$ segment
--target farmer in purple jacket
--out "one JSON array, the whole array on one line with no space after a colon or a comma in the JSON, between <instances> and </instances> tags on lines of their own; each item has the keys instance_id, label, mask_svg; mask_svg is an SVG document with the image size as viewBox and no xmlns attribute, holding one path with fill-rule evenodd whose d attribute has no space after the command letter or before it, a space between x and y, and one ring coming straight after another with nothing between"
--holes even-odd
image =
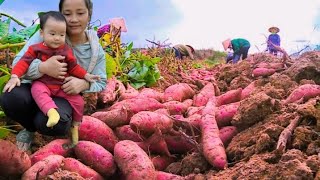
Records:
<instances>
[{"instance_id":1,"label":"farmer in purple jacket","mask_svg":"<svg viewBox=\"0 0 320 180\"><path fill-rule=\"evenodd\" d=\"M278 51L275 47L274 45L279 46L280 46L280 37L277 33L281 30L277 27L271 27L267 30L271 33L268 37L267 46L269 53L274 55L277 56Z\"/></svg>"}]
</instances>

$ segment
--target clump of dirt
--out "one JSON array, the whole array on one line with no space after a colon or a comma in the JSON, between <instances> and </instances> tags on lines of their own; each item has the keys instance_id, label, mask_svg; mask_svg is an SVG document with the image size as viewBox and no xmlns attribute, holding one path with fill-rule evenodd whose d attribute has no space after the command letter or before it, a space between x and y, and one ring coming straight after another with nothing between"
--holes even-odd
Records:
<instances>
[{"instance_id":1,"label":"clump of dirt","mask_svg":"<svg viewBox=\"0 0 320 180\"><path fill-rule=\"evenodd\" d=\"M66 180L85 180L85 178L84 178L77 173L68 171L66 170L60 170L56 172L51 175L47 176L48 177L44 179L47 180L59 180L57 179Z\"/></svg>"},{"instance_id":2,"label":"clump of dirt","mask_svg":"<svg viewBox=\"0 0 320 180\"><path fill-rule=\"evenodd\" d=\"M245 76L240 75L240 76L234 78L230 83L229 90L232 90L240 88L244 89L244 88L250 84L252 80L248 78Z\"/></svg>"}]
</instances>

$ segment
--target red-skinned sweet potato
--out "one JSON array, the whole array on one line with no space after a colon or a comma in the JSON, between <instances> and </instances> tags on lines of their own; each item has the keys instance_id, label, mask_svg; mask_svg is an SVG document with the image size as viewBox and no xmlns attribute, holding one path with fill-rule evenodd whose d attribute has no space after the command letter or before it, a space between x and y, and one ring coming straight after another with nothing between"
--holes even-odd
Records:
<instances>
[{"instance_id":1,"label":"red-skinned sweet potato","mask_svg":"<svg viewBox=\"0 0 320 180\"><path fill-rule=\"evenodd\" d=\"M175 160L175 158L173 157L163 156L157 155L159 156L155 156L151 158L153 164L156 170L161 171L165 170L167 166L174 162Z\"/></svg>"},{"instance_id":2,"label":"red-skinned sweet potato","mask_svg":"<svg viewBox=\"0 0 320 180\"><path fill-rule=\"evenodd\" d=\"M276 71L275 69L265 68L255 68L252 72L252 77L267 76L269 76L275 73Z\"/></svg>"},{"instance_id":3,"label":"red-skinned sweet potato","mask_svg":"<svg viewBox=\"0 0 320 180\"><path fill-rule=\"evenodd\" d=\"M185 83L179 83L172 85L165 89L164 94L164 100L167 101L179 101L181 102L187 99L192 99L195 94L194 90L187 84Z\"/></svg>"},{"instance_id":4,"label":"red-skinned sweet potato","mask_svg":"<svg viewBox=\"0 0 320 180\"><path fill-rule=\"evenodd\" d=\"M72 154L73 150L71 149L66 149L61 146L64 144L70 144L70 140L68 139L55 139L44 146L37 151L33 153L30 157L31 159L32 165L41 160L51 155L60 155L64 157L68 157Z\"/></svg>"},{"instance_id":5,"label":"red-skinned sweet potato","mask_svg":"<svg viewBox=\"0 0 320 180\"><path fill-rule=\"evenodd\" d=\"M31 167L31 161L27 153L19 150L17 148L14 144L9 141L3 140L0 139L0 168L0 174L4 176L18 176L22 174L28 169Z\"/></svg>"},{"instance_id":6,"label":"red-skinned sweet potato","mask_svg":"<svg viewBox=\"0 0 320 180\"><path fill-rule=\"evenodd\" d=\"M231 103L240 101L241 99L242 88L237 88L239 89L233 90L227 91L227 92L221 95L216 98L216 107L220 107L219 106Z\"/></svg>"},{"instance_id":7,"label":"red-skinned sweet potato","mask_svg":"<svg viewBox=\"0 0 320 180\"><path fill-rule=\"evenodd\" d=\"M99 144L105 148L109 151L112 152L116 143L118 142L118 138L115 135L111 128L106 125L105 123L100 120L90 116L84 116L81 124L79 127L79 140L85 140L92 141L98 144Z\"/></svg>"},{"instance_id":8,"label":"red-skinned sweet potato","mask_svg":"<svg viewBox=\"0 0 320 180\"><path fill-rule=\"evenodd\" d=\"M252 82L242 90L241 95L241 100L242 100L250 96L251 94L255 89L255 81Z\"/></svg>"},{"instance_id":9,"label":"red-skinned sweet potato","mask_svg":"<svg viewBox=\"0 0 320 180\"><path fill-rule=\"evenodd\" d=\"M184 180L185 178L181 176L165 172L161 171L157 171L156 174L157 175L156 180Z\"/></svg>"},{"instance_id":10,"label":"red-skinned sweet potato","mask_svg":"<svg viewBox=\"0 0 320 180\"><path fill-rule=\"evenodd\" d=\"M227 147L229 143L230 143L232 139L238 132L236 127L234 126L228 126L221 128L219 132L220 132L220 135L219 136L225 147Z\"/></svg>"},{"instance_id":11,"label":"red-skinned sweet potato","mask_svg":"<svg viewBox=\"0 0 320 180\"><path fill-rule=\"evenodd\" d=\"M117 127L115 132L117 137L121 140L130 140L136 142L140 142L144 140L143 136L142 136L135 132L131 129L130 125L123 125L125 126Z\"/></svg>"},{"instance_id":12,"label":"red-skinned sweet potato","mask_svg":"<svg viewBox=\"0 0 320 180\"><path fill-rule=\"evenodd\" d=\"M168 116L161 114L149 111L142 111L132 116L132 117L130 121L130 127L136 132L140 132L144 135L150 135L156 131L156 129L161 129L159 130L163 133L170 131L173 126L173 122Z\"/></svg>"},{"instance_id":13,"label":"red-skinned sweet potato","mask_svg":"<svg viewBox=\"0 0 320 180\"><path fill-rule=\"evenodd\" d=\"M138 94L137 98L153 98L160 102L163 102L164 100L164 93L162 93L150 88L143 88L139 94Z\"/></svg>"},{"instance_id":14,"label":"red-skinned sweet potato","mask_svg":"<svg viewBox=\"0 0 320 180\"><path fill-rule=\"evenodd\" d=\"M156 172L155 167L154 167L152 162L144 150L141 149L135 142L128 140L124 140L119 142L115 145L114 152L114 157L117 164L119 168L122 173L126 178L126 179L135 180L147 180L156 179Z\"/></svg>"},{"instance_id":15,"label":"red-skinned sweet potato","mask_svg":"<svg viewBox=\"0 0 320 180\"><path fill-rule=\"evenodd\" d=\"M63 161L64 157L59 155L51 155L39 161L29 168L23 175L21 179L24 180L29 180L42 179L47 177L47 176L52 174L58 170Z\"/></svg>"},{"instance_id":16,"label":"red-skinned sweet potato","mask_svg":"<svg viewBox=\"0 0 320 180\"><path fill-rule=\"evenodd\" d=\"M232 103L224 105L223 105L219 107L218 108L215 114L216 121L218 125L219 128L226 126L231 124L231 121L234 116L236 113L240 105L240 102L234 102L236 103Z\"/></svg>"},{"instance_id":17,"label":"red-skinned sweet potato","mask_svg":"<svg viewBox=\"0 0 320 180\"><path fill-rule=\"evenodd\" d=\"M287 104L299 101L305 101L309 99L320 95L320 85L310 84L306 84L299 86L299 87L292 91L290 95L283 101L283 104Z\"/></svg>"},{"instance_id":18,"label":"red-skinned sweet potato","mask_svg":"<svg viewBox=\"0 0 320 180\"><path fill-rule=\"evenodd\" d=\"M98 111L90 115L102 121L107 124L110 128L115 128L124 125L129 124L130 120L130 119L128 116L128 115L127 111L125 107L121 107L123 108L106 111Z\"/></svg>"},{"instance_id":19,"label":"red-skinned sweet potato","mask_svg":"<svg viewBox=\"0 0 320 180\"><path fill-rule=\"evenodd\" d=\"M227 158L225 149L223 143L220 138L219 136L220 134L219 129L217 123L215 119L216 100L215 97L211 97L213 98L210 98L203 111L203 115L201 119L201 132L202 134L201 139L203 150L203 154L204 156L211 165L219 169L225 169L227 166Z\"/></svg>"},{"instance_id":20,"label":"red-skinned sweet potato","mask_svg":"<svg viewBox=\"0 0 320 180\"><path fill-rule=\"evenodd\" d=\"M85 165L79 161L73 158L64 158L61 167L61 169L66 170L71 172L75 172L77 173L84 178L94 180L104 180L104 178L97 172L89 167Z\"/></svg>"},{"instance_id":21,"label":"red-skinned sweet potato","mask_svg":"<svg viewBox=\"0 0 320 180\"><path fill-rule=\"evenodd\" d=\"M96 171L105 177L108 177L114 174L116 170L116 165L114 161L113 155L103 147L100 145L90 141L79 141L79 142L74 149L76 156L80 161L89 166Z\"/></svg>"},{"instance_id":22,"label":"red-skinned sweet potato","mask_svg":"<svg viewBox=\"0 0 320 180\"><path fill-rule=\"evenodd\" d=\"M215 88L213 84L211 83L209 83L203 87L199 93L194 96L193 101L193 105L197 107L204 106L208 101L210 97L215 96Z\"/></svg>"},{"instance_id":23,"label":"red-skinned sweet potato","mask_svg":"<svg viewBox=\"0 0 320 180\"><path fill-rule=\"evenodd\" d=\"M134 114L135 114L141 111L154 111L158 109L164 108L164 105L152 98L132 98L134 99L129 99L118 102L113 105L109 108L109 110L118 109L120 109L124 107L127 109L128 113L132 113L128 115L130 117Z\"/></svg>"}]
</instances>

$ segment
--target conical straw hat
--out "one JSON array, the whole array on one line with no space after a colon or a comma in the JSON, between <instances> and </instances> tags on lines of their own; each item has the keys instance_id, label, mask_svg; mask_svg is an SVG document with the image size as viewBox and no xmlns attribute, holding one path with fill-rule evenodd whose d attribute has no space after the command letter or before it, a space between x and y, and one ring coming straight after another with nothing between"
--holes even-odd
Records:
<instances>
[{"instance_id":1,"label":"conical straw hat","mask_svg":"<svg viewBox=\"0 0 320 180\"><path fill-rule=\"evenodd\" d=\"M231 41L231 39L226 39L226 40L222 42L222 44L224 48L224 50L227 50L230 45Z\"/></svg>"}]
</instances>

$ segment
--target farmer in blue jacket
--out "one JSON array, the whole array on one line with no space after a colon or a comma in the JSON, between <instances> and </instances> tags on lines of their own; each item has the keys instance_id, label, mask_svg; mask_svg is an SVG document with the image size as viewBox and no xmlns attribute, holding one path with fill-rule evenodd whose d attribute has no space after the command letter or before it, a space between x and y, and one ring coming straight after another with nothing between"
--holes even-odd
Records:
<instances>
[{"instance_id":1,"label":"farmer in blue jacket","mask_svg":"<svg viewBox=\"0 0 320 180\"><path fill-rule=\"evenodd\" d=\"M275 44L276 46L280 46L280 35L279 37L278 32L281 30L277 27L271 27L267 30L271 33L268 37L267 44L267 46L269 53L274 55L277 56L278 51L276 47L275 48Z\"/></svg>"},{"instance_id":2,"label":"farmer in blue jacket","mask_svg":"<svg viewBox=\"0 0 320 180\"><path fill-rule=\"evenodd\" d=\"M241 56L242 56L242 60L246 59L248 55L249 47L250 49L250 44L248 40L240 38L236 38L238 39L228 39L222 42L222 44L225 50L230 49L232 49L234 53L233 52L233 56L232 63L234 64L238 62Z\"/></svg>"}]
</instances>

